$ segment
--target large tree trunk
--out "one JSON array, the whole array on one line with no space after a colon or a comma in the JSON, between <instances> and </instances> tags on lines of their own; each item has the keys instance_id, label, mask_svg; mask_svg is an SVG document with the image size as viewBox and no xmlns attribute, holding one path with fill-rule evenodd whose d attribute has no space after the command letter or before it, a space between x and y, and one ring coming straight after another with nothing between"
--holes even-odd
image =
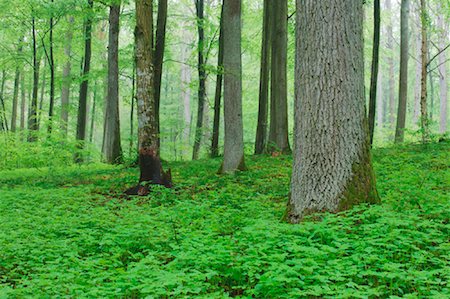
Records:
<instances>
[{"instance_id":1,"label":"large tree trunk","mask_svg":"<svg viewBox=\"0 0 450 299\"><path fill-rule=\"evenodd\" d=\"M273 16L274 20L273 25L273 35L271 39L272 44L271 67L271 81L270 104L270 123L268 143L268 151L271 152L279 151L283 153L287 153L291 151L289 146L288 131L287 95L287 0L276 0L273 5Z\"/></svg>"},{"instance_id":2,"label":"large tree trunk","mask_svg":"<svg viewBox=\"0 0 450 299\"><path fill-rule=\"evenodd\" d=\"M448 100L447 65L447 58L445 51L442 51L438 57L439 71L440 99L440 112L439 129L439 133L444 134L447 130L447 104ZM441 51L445 47L448 40L448 23L445 23L443 15L440 14L438 17L438 27L442 30L441 32L439 44Z\"/></svg>"},{"instance_id":3,"label":"large tree trunk","mask_svg":"<svg viewBox=\"0 0 450 299\"><path fill-rule=\"evenodd\" d=\"M32 97L30 111L28 118L28 128L29 132L28 139L29 142L33 142L37 140L36 132L38 129L38 95L39 73L39 61L37 55L37 43L36 36L35 19L33 16L32 21L32 33L33 55L33 84Z\"/></svg>"},{"instance_id":4,"label":"large tree trunk","mask_svg":"<svg viewBox=\"0 0 450 299\"><path fill-rule=\"evenodd\" d=\"M219 45L218 53L217 72L215 95L214 106L214 115L212 135L211 157L218 157L219 153L218 147L219 143L220 114L223 79L223 3L222 6L220 20Z\"/></svg>"},{"instance_id":5,"label":"large tree trunk","mask_svg":"<svg viewBox=\"0 0 450 299\"><path fill-rule=\"evenodd\" d=\"M106 101L104 126L103 155L105 162L113 164L122 162L122 153L120 131L119 98L119 62L118 58L119 44L119 35L120 9L120 5L110 5L109 24L109 34L108 57L108 88Z\"/></svg>"},{"instance_id":6,"label":"large tree trunk","mask_svg":"<svg viewBox=\"0 0 450 299\"><path fill-rule=\"evenodd\" d=\"M406 116L407 97L408 89L408 66L409 44L409 30L408 26L409 10L409 0L401 0L401 17L400 24L401 28L400 55L400 63L399 86L399 98L397 118L395 137L395 143L402 143L404 140L404 136Z\"/></svg>"},{"instance_id":7,"label":"large tree trunk","mask_svg":"<svg viewBox=\"0 0 450 299\"><path fill-rule=\"evenodd\" d=\"M55 88L55 67L54 63L53 44L53 26L54 28L53 14L49 22L50 22L49 27L49 55L48 60L49 58L50 76L50 92L49 111L48 115L49 117L49 121L47 130L50 135L52 131L53 113L54 108ZM51 0L52 4L55 0Z\"/></svg>"},{"instance_id":8,"label":"large tree trunk","mask_svg":"<svg viewBox=\"0 0 450 299\"><path fill-rule=\"evenodd\" d=\"M160 121L159 114L160 108L161 90L162 74L163 64L165 45L166 25L167 19L167 0L158 0L158 13L157 17L156 40L154 56L154 70L155 74L154 83L155 101L156 109L156 119L158 131L158 136L159 148L161 139L160 132Z\"/></svg>"},{"instance_id":9,"label":"large tree trunk","mask_svg":"<svg viewBox=\"0 0 450 299\"><path fill-rule=\"evenodd\" d=\"M20 70L19 66L16 66L13 95L13 101L11 119L11 126L10 128L12 132L15 132L16 130L18 110L18 97L19 93L20 75ZM23 47L22 46L23 37L20 37L18 43L18 55L20 56L22 52Z\"/></svg>"},{"instance_id":10,"label":"large tree trunk","mask_svg":"<svg viewBox=\"0 0 450 299\"><path fill-rule=\"evenodd\" d=\"M87 98L90 67L91 55L92 22L92 16L89 16L86 21L84 35L85 39L84 62L82 78L83 77L80 87L78 112L77 119L77 127L76 138L78 142L78 148L83 150L86 137L87 104ZM75 161L78 163L82 162L83 160L81 153L75 154ZM88 10L90 14L93 8L93 0L88 0Z\"/></svg>"},{"instance_id":11,"label":"large tree trunk","mask_svg":"<svg viewBox=\"0 0 450 299\"><path fill-rule=\"evenodd\" d=\"M225 124L224 133L224 160L219 172L223 173L234 172L237 170L245 170L244 153L243 130L242 101L242 68L241 45L241 0L225 0L224 5L224 120Z\"/></svg>"},{"instance_id":12,"label":"large tree trunk","mask_svg":"<svg viewBox=\"0 0 450 299\"><path fill-rule=\"evenodd\" d=\"M310 0L297 0L297 30L295 118L295 145L293 171L291 183L291 195L286 216L293 223L301 221L304 216L315 212L328 211L335 212L347 209L356 204L365 202L374 203L379 201L375 185L375 179L371 163L369 133L365 109L363 51L363 1L339 0L320 1Z\"/></svg>"},{"instance_id":13,"label":"large tree trunk","mask_svg":"<svg viewBox=\"0 0 450 299\"><path fill-rule=\"evenodd\" d=\"M389 117L388 116L390 126L394 126L395 122L395 112L396 108L395 93L395 84L394 61L394 46L393 25L392 27L393 18L389 17L387 28L387 48L389 51L388 61L389 71L389 99L388 104L389 102L389 107L388 111ZM390 14L394 13L391 4L391 0L386 0L385 3L386 11Z\"/></svg>"},{"instance_id":14,"label":"large tree trunk","mask_svg":"<svg viewBox=\"0 0 450 299\"><path fill-rule=\"evenodd\" d=\"M370 144L373 144L373 137L374 135L376 107L377 93L378 68L379 62L379 54L380 32L380 0L374 0L374 23L373 44L372 55L371 78L370 86L369 105L369 128Z\"/></svg>"},{"instance_id":15,"label":"large tree trunk","mask_svg":"<svg viewBox=\"0 0 450 299\"><path fill-rule=\"evenodd\" d=\"M421 51L421 62L422 66L421 79L421 99L420 103L421 109L421 122L422 140L423 144L429 140L429 134L427 104L427 72L428 60L427 53L428 55L427 44L427 21L426 0L420 0L421 8L421 34L422 38Z\"/></svg>"},{"instance_id":16,"label":"large tree trunk","mask_svg":"<svg viewBox=\"0 0 450 299\"><path fill-rule=\"evenodd\" d=\"M198 98L197 121L195 135L192 160L198 159L200 148L203 126L203 121L204 109L206 94L206 75L204 63L204 0L195 0L196 10L197 23L198 35L198 66L197 66L199 78Z\"/></svg>"},{"instance_id":17,"label":"large tree trunk","mask_svg":"<svg viewBox=\"0 0 450 299\"><path fill-rule=\"evenodd\" d=\"M136 75L135 56L134 59L132 73L132 79L131 100L130 121L130 131L129 152L129 156L132 157L134 144L134 125L135 105L135 97L136 79Z\"/></svg>"},{"instance_id":18,"label":"large tree trunk","mask_svg":"<svg viewBox=\"0 0 450 299\"><path fill-rule=\"evenodd\" d=\"M145 195L150 191L144 183L156 184L160 184L171 187L170 172L166 174L163 172L159 155L158 130L157 125L154 86L154 75L152 45L153 45L152 24L152 0L136 0L136 27L135 31L136 57L136 68L137 74L136 81L137 85L136 96L138 107L138 141L139 155L140 177L138 185L125 192L130 195Z\"/></svg>"},{"instance_id":19,"label":"large tree trunk","mask_svg":"<svg viewBox=\"0 0 450 299\"><path fill-rule=\"evenodd\" d=\"M266 148L267 140L268 107L269 91L270 66L271 56L271 42L272 22L273 6L270 0L264 0L263 17L263 25L261 49L260 77L259 94L258 118L255 144L255 154L262 154Z\"/></svg>"},{"instance_id":20,"label":"large tree trunk","mask_svg":"<svg viewBox=\"0 0 450 299\"><path fill-rule=\"evenodd\" d=\"M66 32L65 39L65 43L64 52L66 61L63 70L62 79L61 102L61 129L64 135L67 136L68 129L69 109L70 90L71 84L71 47L73 35L72 27L74 22L74 18L72 15L68 20L69 26Z\"/></svg>"}]
</instances>

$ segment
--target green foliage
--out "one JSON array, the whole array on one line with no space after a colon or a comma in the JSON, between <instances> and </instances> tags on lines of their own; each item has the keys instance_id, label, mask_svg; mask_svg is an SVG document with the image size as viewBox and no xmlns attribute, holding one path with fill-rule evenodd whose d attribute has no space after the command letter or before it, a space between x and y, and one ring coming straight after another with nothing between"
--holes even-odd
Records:
<instances>
[{"instance_id":1,"label":"green foliage","mask_svg":"<svg viewBox=\"0 0 450 299\"><path fill-rule=\"evenodd\" d=\"M219 167L220 159L171 164L176 187L172 189L155 187L149 196L127 199L121 192L137 181L137 170L100 165L5 171L0 174L0 298L53 297L96 298L316 298L444 298L450 296L449 245L449 163L450 143L378 149L374 152L374 162L382 205L359 206L350 211L337 214L322 214L297 225L280 222L285 208L289 187L290 157L245 157L249 170L232 176L219 176L214 173Z\"/></svg>"}]
</instances>

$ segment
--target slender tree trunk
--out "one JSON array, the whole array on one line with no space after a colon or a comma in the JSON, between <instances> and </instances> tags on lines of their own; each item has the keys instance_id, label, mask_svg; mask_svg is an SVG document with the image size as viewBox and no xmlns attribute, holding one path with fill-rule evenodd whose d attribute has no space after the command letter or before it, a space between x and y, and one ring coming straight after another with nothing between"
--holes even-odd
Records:
<instances>
[{"instance_id":1,"label":"slender tree trunk","mask_svg":"<svg viewBox=\"0 0 450 299\"><path fill-rule=\"evenodd\" d=\"M211 157L219 157L219 148L218 150L219 142L220 116L221 108L222 85L223 83L223 22L223 1L222 6L220 20L219 45L218 54L217 71L216 84L214 106L214 115L212 136Z\"/></svg>"},{"instance_id":2,"label":"slender tree trunk","mask_svg":"<svg viewBox=\"0 0 450 299\"><path fill-rule=\"evenodd\" d=\"M192 160L198 159L200 149L201 139L203 127L203 121L204 109L206 93L206 76L204 64L204 0L195 0L196 10L197 23L198 35L198 66L197 66L199 78L198 97L198 102L197 119L195 135Z\"/></svg>"},{"instance_id":3,"label":"slender tree trunk","mask_svg":"<svg viewBox=\"0 0 450 299\"><path fill-rule=\"evenodd\" d=\"M26 102L26 95L25 78L25 74L24 70L21 74L21 95L20 112L21 110L20 117L20 129L22 132L25 128L25 124Z\"/></svg>"},{"instance_id":4,"label":"slender tree trunk","mask_svg":"<svg viewBox=\"0 0 450 299\"><path fill-rule=\"evenodd\" d=\"M242 68L241 45L241 0L225 0L224 5L224 119L225 123L224 138L224 160L219 172L224 173L230 172L232 173L238 170L245 170L244 153L243 130L242 101Z\"/></svg>"},{"instance_id":5,"label":"slender tree trunk","mask_svg":"<svg viewBox=\"0 0 450 299\"><path fill-rule=\"evenodd\" d=\"M399 98L395 139L395 143L402 143L404 140L404 136L406 116L407 97L408 89L408 72L409 38L408 17L409 19L409 0L401 0L401 25L400 58L399 90Z\"/></svg>"},{"instance_id":6,"label":"slender tree trunk","mask_svg":"<svg viewBox=\"0 0 450 299\"><path fill-rule=\"evenodd\" d=\"M42 75L40 95L38 111L38 131L40 128L40 123L41 125L43 106L45 93L46 83L46 61L44 58L43 65L43 70Z\"/></svg>"},{"instance_id":7,"label":"slender tree trunk","mask_svg":"<svg viewBox=\"0 0 450 299\"><path fill-rule=\"evenodd\" d=\"M183 147L183 157L188 155L187 151L190 147L191 127L191 91L190 87L191 79L191 71L190 66L186 64L182 64L180 78L181 76L181 104L183 108L183 128L182 139L184 140ZM182 61L187 61L189 57L189 49L187 45L190 43L190 38L189 31L183 29L182 33L183 43L181 58Z\"/></svg>"},{"instance_id":8,"label":"slender tree trunk","mask_svg":"<svg viewBox=\"0 0 450 299\"><path fill-rule=\"evenodd\" d=\"M118 60L120 21L120 5L110 5L109 24L109 34L108 57L108 86L105 111L103 150L103 157L106 162L111 164L122 163L122 154L120 128L119 99L119 58Z\"/></svg>"},{"instance_id":9,"label":"slender tree trunk","mask_svg":"<svg viewBox=\"0 0 450 299\"><path fill-rule=\"evenodd\" d=\"M374 0L374 26L373 43L372 56L371 79L370 85L369 108L369 132L371 146L373 143L373 138L374 134L375 122L377 91L378 68L379 62L379 54L380 32L380 0Z\"/></svg>"},{"instance_id":10,"label":"slender tree trunk","mask_svg":"<svg viewBox=\"0 0 450 299\"><path fill-rule=\"evenodd\" d=\"M429 140L429 136L427 104L427 69L428 63L427 52L428 54L427 45L427 22L426 1L424 0L420 0L421 8L421 38L422 36L421 53L422 74L421 79L421 99L420 103L421 109L421 120L422 140L423 144Z\"/></svg>"},{"instance_id":11,"label":"slender tree trunk","mask_svg":"<svg viewBox=\"0 0 450 299\"><path fill-rule=\"evenodd\" d=\"M50 135L52 131L53 113L54 108L55 88L55 67L54 63L53 44L53 29L54 25L53 14L49 22L50 22L49 27L49 56L50 78L50 93L49 112L48 117L49 115L49 121L47 130ZM55 0L51 0L52 4Z\"/></svg>"},{"instance_id":12,"label":"slender tree trunk","mask_svg":"<svg viewBox=\"0 0 450 299\"><path fill-rule=\"evenodd\" d=\"M266 138L267 140L268 107L269 91L270 65L271 57L271 35L273 23L271 22L273 9L270 0L264 0L263 17L263 25L261 49L260 77L259 96L258 119L255 143L255 154L263 154L267 144Z\"/></svg>"},{"instance_id":13,"label":"slender tree trunk","mask_svg":"<svg viewBox=\"0 0 450 299\"><path fill-rule=\"evenodd\" d=\"M28 139L29 142L33 142L37 140L36 132L38 129L38 96L39 72L39 61L37 55L37 43L36 36L35 19L33 16L32 21L32 33L33 55L33 85L32 98L30 107L30 111L28 121L28 128L29 132Z\"/></svg>"},{"instance_id":14,"label":"slender tree trunk","mask_svg":"<svg viewBox=\"0 0 450 299\"><path fill-rule=\"evenodd\" d=\"M381 128L383 125L384 119L383 115L384 109L384 103L383 98L384 100L383 93L383 80L382 73L378 71L377 88L377 95L376 106L377 122L377 126Z\"/></svg>"},{"instance_id":15,"label":"slender tree trunk","mask_svg":"<svg viewBox=\"0 0 450 299\"><path fill-rule=\"evenodd\" d=\"M68 129L69 109L69 105L71 82L71 49L73 34L72 28L74 21L74 17L70 16L68 20L69 26L66 32L65 39L65 43L64 52L66 61L63 70L62 79L61 102L61 129L64 135L67 136Z\"/></svg>"},{"instance_id":16,"label":"slender tree trunk","mask_svg":"<svg viewBox=\"0 0 450 299\"><path fill-rule=\"evenodd\" d=\"M278 0L273 3L274 31L273 36L271 39L272 44L271 67L271 82L270 105L270 123L268 145L268 152L279 151L283 153L290 153L290 149L288 135L287 91L287 0Z\"/></svg>"},{"instance_id":17,"label":"slender tree trunk","mask_svg":"<svg viewBox=\"0 0 450 299\"><path fill-rule=\"evenodd\" d=\"M18 97L19 93L20 75L20 70L19 66L16 66L15 77L14 81L13 100L12 110L11 121L11 131L14 132L16 131L17 120L18 108ZM23 47L22 45L23 37L20 37L18 43L18 55L20 56L22 52Z\"/></svg>"},{"instance_id":18,"label":"slender tree trunk","mask_svg":"<svg viewBox=\"0 0 450 299\"><path fill-rule=\"evenodd\" d=\"M446 61L447 63L447 57L445 51L440 53L438 58L439 70L440 99L440 111L439 132L442 134L446 133L447 129L447 113L448 91L447 78L448 80ZM440 14L438 17L438 27L442 30L439 41L440 49L444 48L448 42L448 27L449 25L444 22L444 17Z\"/></svg>"},{"instance_id":19,"label":"slender tree trunk","mask_svg":"<svg viewBox=\"0 0 450 299\"><path fill-rule=\"evenodd\" d=\"M416 57L418 58L416 64L415 86L414 93L415 99L414 104L414 108L413 123L417 126L420 114L420 104L421 74L422 66L420 56L421 58L421 39L420 26L418 29L416 44ZM420 11L419 13L419 21L420 19Z\"/></svg>"},{"instance_id":20,"label":"slender tree trunk","mask_svg":"<svg viewBox=\"0 0 450 299\"><path fill-rule=\"evenodd\" d=\"M138 117L139 129L138 127L140 176L139 183L136 187L127 190L126 194L137 195L144 195L148 193L149 189L140 183L147 182L153 184L161 184L171 188L170 170L167 174L163 172L159 155L158 131L157 127L155 98L154 87L154 75L152 45L153 45L152 24L152 0L136 0L136 27L135 31L136 47L136 68L137 74L136 81L137 85L136 96L138 107Z\"/></svg>"},{"instance_id":21,"label":"slender tree trunk","mask_svg":"<svg viewBox=\"0 0 450 299\"><path fill-rule=\"evenodd\" d=\"M131 100L130 123L130 136L129 151L129 155L131 158L133 151L133 147L134 141L133 143L134 137L134 119L135 109L134 111L135 105L135 81L136 71L135 58L133 64L132 77L132 81Z\"/></svg>"},{"instance_id":22,"label":"slender tree trunk","mask_svg":"<svg viewBox=\"0 0 450 299\"><path fill-rule=\"evenodd\" d=\"M390 126L394 126L395 122L395 112L396 108L395 93L395 84L394 61L394 49L393 45L394 41L393 32L393 28L392 23L393 19L391 16L388 21L387 30L387 47L389 51L388 61L389 69L389 119L388 117ZM393 11L391 3L391 0L386 0L385 3L386 9L388 13L392 14Z\"/></svg>"},{"instance_id":23,"label":"slender tree trunk","mask_svg":"<svg viewBox=\"0 0 450 299\"><path fill-rule=\"evenodd\" d=\"M88 78L90 70L91 52L92 23L92 16L88 16L85 25L85 30L84 35L85 39L84 60L83 73L82 77L83 77L80 87L79 98L79 102L77 120L77 127L76 138L79 143L78 144L79 149L84 149L84 142L86 138L87 100L88 86L89 78ZM82 162L83 160L81 153L75 154L75 161L78 163ZM93 0L88 0L88 11L91 12L93 8Z\"/></svg>"},{"instance_id":24,"label":"slender tree trunk","mask_svg":"<svg viewBox=\"0 0 450 299\"><path fill-rule=\"evenodd\" d=\"M431 124L433 122L433 118L434 102L434 78L432 72L429 72L427 71L430 89L429 90L429 96L430 100L429 111L428 115L429 121ZM427 58L428 56L427 60L430 61L431 56L430 55L430 43L428 43L427 47L428 49Z\"/></svg>"},{"instance_id":25,"label":"slender tree trunk","mask_svg":"<svg viewBox=\"0 0 450 299\"><path fill-rule=\"evenodd\" d=\"M375 185L375 179L371 163L368 124L365 110L363 52L363 2L334 0L325 1L307 0L297 0L297 30L295 118L295 145L293 171L291 183L291 195L286 216L293 223L301 221L304 216L316 212L328 211L335 212L347 209L356 204L365 202L374 203L379 201Z\"/></svg>"},{"instance_id":26,"label":"slender tree trunk","mask_svg":"<svg viewBox=\"0 0 450 299\"><path fill-rule=\"evenodd\" d=\"M155 87L154 85L156 112L156 119L158 131L158 136L159 148L160 146L160 112L161 88L162 76L163 64L165 45L166 25L167 19L167 0L158 0L158 13L157 17L156 40L154 56L154 68L155 74L154 81Z\"/></svg>"},{"instance_id":27,"label":"slender tree trunk","mask_svg":"<svg viewBox=\"0 0 450 299\"><path fill-rule=\"evenodd\" d=\"M2 72L2 79L0 85L0 110L1 108L0 115L0 124L3 131L8 131L8 124L6 114L6 110L4 100L4 90L6 79L6 72L4 69Z\"/></svg>"},{"instance_id":28,"label":"slender tree trunk","mask_svg":"<svg viewBox=\"0 0 450 299\"><path fill-rule=\"evenodd\" d=\"M93 93L92 102L91 116L90 121L89 142L92 143L95 129L95 120L96 112L97 94L97 81L94 81Z\"/></svg>"}]
</instances>

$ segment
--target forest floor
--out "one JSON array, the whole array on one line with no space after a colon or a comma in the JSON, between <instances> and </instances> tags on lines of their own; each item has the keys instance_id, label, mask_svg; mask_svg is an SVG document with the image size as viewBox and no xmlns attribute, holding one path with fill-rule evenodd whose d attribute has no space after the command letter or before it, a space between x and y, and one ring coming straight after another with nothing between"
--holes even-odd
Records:
<instances>
[{"instance_id":1,"label":"forest floor","mask_svg":"<svg viewBox=\"0 0 450 299\"><path fill-rule=\"evenodd\" d=\"M288 196L291 157L247 157L248 171L232 176L219 176L215 173L221 163L220 159L170 163L175 185L174 189L155 187L149 197L127 199L121 192L136 183L139 170L99 165L15 170L0 172L0 298L226 298L230 297L253 298L363 298L367 297L450 298L450 142L424 146L418 145L376 149L373 154L381 205L357 207L350 211L337 214L322 214L295 226L281 222Z\"/></svg>"}]
</instances>

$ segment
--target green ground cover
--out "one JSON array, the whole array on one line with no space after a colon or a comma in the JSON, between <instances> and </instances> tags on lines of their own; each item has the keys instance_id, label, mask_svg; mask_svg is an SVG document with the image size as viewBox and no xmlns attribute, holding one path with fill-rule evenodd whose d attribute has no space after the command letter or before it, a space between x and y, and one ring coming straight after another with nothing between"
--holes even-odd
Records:
<instances>
[{"instance_id":1,"label":"green ground cover","mask_svg":"<svg viewBox=\"0 0 450 299\"><path fill-rule=\"evenodd\" d=\"M450 298L450 197L450 144L443 142L425 146L413 145L401 147L375 149L373 156L382 204L375 206L359 206L350 211L335 215L323 213L296 226L281 222L289 190L291 157L247 157L248 171L232 176L219 176L215 174L221 159L171 163L175 189L155 188L149 196L128 200L121 193L137 181L137 169L99 165L25 169L0 172L0 298L226 298L230 297L251 298Z\"/></svg>"}]
</instances>

